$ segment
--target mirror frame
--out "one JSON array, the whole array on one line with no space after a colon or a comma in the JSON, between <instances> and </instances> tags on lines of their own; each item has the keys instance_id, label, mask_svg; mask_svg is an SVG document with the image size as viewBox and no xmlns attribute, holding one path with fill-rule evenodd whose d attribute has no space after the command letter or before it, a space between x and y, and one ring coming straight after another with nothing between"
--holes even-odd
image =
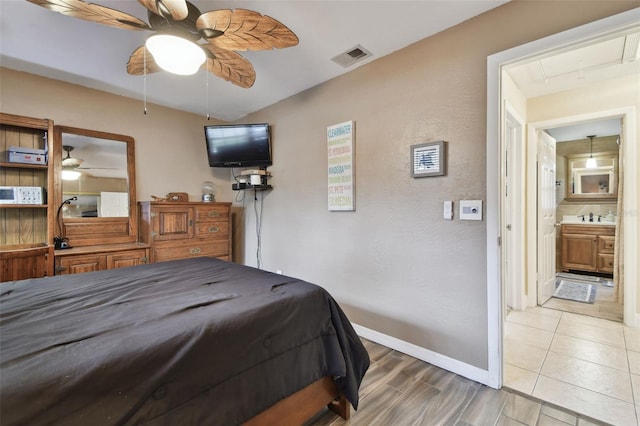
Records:
<instances>
[{"instance_id":1,"label":"mirror frame","mask_svg":"<svg viewBox=\"0 0 640 426\"><path fill-rule=\"evenodd\" d=\"M616 200L618 196L619 173L618 166L619 159L617 152L602 152L598 153L593 153L593 158L612 159L613 161L613 172L615 179L615 190L611 193L586 193L576 194L571 191L571 184L573 171L571 165L574 160L584 160L589 158L590 154L585 154L571 155L566 157L566 192L565 199L570 200Z\"/></svg>"},{"instance_id":2,"label":"mirror frame","mask_svg":"<svg viewBox=\"0 0 640 426\"><path fill-rule=\"evenodd\" d=\"M54 201L53 205L56 225L54 235L59 235L61 231L58 226L64 227L64 234L71 247L137 242L137 214L135 168L135 154L134 139L129 136L105 132L66 126L54 126L54 192ZM62 170L63 144L62 138L64 133L123 142L127 144L127 174L129 194L129 217L123 217L60 218L56 215L57 211L63 200L63 187L61 175Z\"/></svg>"}]
</instances>

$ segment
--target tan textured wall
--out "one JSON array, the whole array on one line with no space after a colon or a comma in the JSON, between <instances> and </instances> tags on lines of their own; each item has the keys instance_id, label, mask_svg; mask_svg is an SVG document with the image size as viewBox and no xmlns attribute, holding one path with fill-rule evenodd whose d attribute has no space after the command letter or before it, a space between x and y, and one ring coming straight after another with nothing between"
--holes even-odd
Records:
<instances>
[{"instance_id":1,"label":"tan textured wall","mask_svg":"<svg viewBox=\"0 0 640 426\"><path fill-rule=\"evenodd\" d=\"M329 290L356 323L486 370L487 366L487 330L485 222L459 222L442 220L442 200L485 199L486 59L490 54L637 6L637 2L616 1L580 2L580 8L572 1L515 1L266 109L246 119L273 123L274 148L273 191L263 195L262 267L316 282ZM106 94L89 89L0 69L0 111L53 119L60 124L128 134L136 139L139 200L171 191L185 191L198 197L200 181L211 179L220 182L218 200L232 201L228 172L209 170L204 156L203 117L153 106L148 117L143 116L141 101ZM356 121L356 212L328 212L326 196L326 127L347 120ZM448 176L411 179L408 152L411 144L440 139L449 141ZM247 246L237 259L255 265L256 237L252 194L246 193L244 221L238 221L236 247Z\"/></svg>"},{"instance_id":2,"label":"tan textured wall","mask_svg":"<svg viewBox=\"0 0 640 426\"><path fill-rule=\"evenodd\" d=\"M487 365L487 342L485 222L458 221L457 202L462 199L485 199L486 98L486 56L629 8L631 3L609 2L582 2L578 9L575 2L516 1L427 39L252 115L246 121L270 121L274 128L273 191L264 197L262 219L262 267L312 281L326 287L346 309L353 322L484 369ZM331 212L327 211L326 127L348 120L356 121L356 212ZM444 177L414 179L410 177L409 152L411 144L441 139L448 141L448 174ZM256 265L256 237L252 198L246 199L246 263ZM442 220L442 201L456 200L456 220Z\"/></svg>"},{"instance_id":3,"label":"tan textured wall","mask_svg":"<svg viewBox=\"0 0 640 426\"><path fill-rule=\"evenodd\" d=\"M148 105L148 115L143 115L143 101L111 94L0 67L0 111L39 118L53 119L55 124L129 135L135 139L136 147L137 193L139 200L150 200L150 195L163 196L169 192L188 192L194 201L201 198L200 184L206 180L218 181L222 199L229 200L231 192L228 183L229 173L209 168L206 157L203 126L214 121L207 121L206 117L154 105Z\"/></svg>"}]
</instances>

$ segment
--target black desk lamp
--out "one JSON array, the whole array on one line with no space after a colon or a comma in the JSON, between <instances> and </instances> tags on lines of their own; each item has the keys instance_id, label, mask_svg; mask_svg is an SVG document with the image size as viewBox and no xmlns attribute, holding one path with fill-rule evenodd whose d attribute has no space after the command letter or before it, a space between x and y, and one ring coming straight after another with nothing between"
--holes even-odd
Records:
<instances>
[{"instance_id":1,"label":"black desk lamp","mask_svg":"<svg viewBox=\"0 0 640 426\"><path fill-rule=\"evenodd\" d=\"M75 196L70 198L63 201L60 205L58 209L56 214L58 225L60 232L59 236L54 237L54 249L58 250L61 249L68 249L72 247L68 245L68 240L64 234L64 226L62 222L61 210L63 206L71 203L71 201L76 201L78 196Z\"/></svg>"}]
</instances>

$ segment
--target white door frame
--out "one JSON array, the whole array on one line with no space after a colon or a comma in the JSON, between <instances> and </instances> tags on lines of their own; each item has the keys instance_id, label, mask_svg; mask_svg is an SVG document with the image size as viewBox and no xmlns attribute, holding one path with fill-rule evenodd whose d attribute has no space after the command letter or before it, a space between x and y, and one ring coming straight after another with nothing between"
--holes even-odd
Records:
<instances>
[{"instance_id":1,"label":"white door frame","mask_svg":"<svg viewBox=\"0 0 640 426\"><path fill-rule=\"evenodd\" d=\"M541 122L529 123L528 128L528 138L535 137L538 131L577 124L585 122L606 119L621 118L625 129L623 155L622 161L631 169L628 174L624 169L625 187L624 191L625 197L625 211L631 214L631 209L626 207L633 204L634 195L637 190L637 179L628 186L626 179L630 179L629 174L633 173L637 175L637 161L633 160L637 154L637 148L638 142L635 136L636 120L635 108L630 107L565 117ZM623 313L625 324L631 326L640 326L637 320L635 312L636 304L637 281L631 281L626 273L629 268L632 274L637 274L632 268L637 262L637 254L630 258L627 250L633 250L633 246L626 245L628 234L633 241L634 227L637 231L637 216L626 214L625 219L625 260L624 301ZM535 250L535 239L538 233L534 226L528 230L531 237L527 241L534 240L534 246L528 246L528 250ZM530 296L528 306L536 306L537 294L537 286ZM532 214L536 214L536 205L529 203L527 210L527 217ZM528 280L535 280L535 276L529 275ZM527 167L531 166L533 162L528 162ZM533 259L533 268L537 259ZM635 203L637 213L637 199ZM626 202L628 197L631 202ZM632 228L627 228L628 224Z\"/></svg>"},{"instance_id":2,"label":"white door frame","mask_svg":"<svg viewBox=\"0 0 640 426\"><path fill-rule=\"evenodd\" d=\"M505 282L503 296L507 297L505 306L517 310L523 310L528 306L526 297L527 293L525 287L526 280L525 273L525 222L522 213L525 209L526 176L525 157L526 150L525 139L525 121L509 103L505 100L505 117L504 134L505 150L503 150L505 169L501 175L505 177L505 181L502 185L502 197L505 201L503 208L502 232L503 238L501 246L502 258L502 272Z\"/></svg>"},{"instance_id":3,"label":"white door frame","mask_svg":"<svg viewBox=\"0 0 640 426\"><path fill-rule=\"evenodd\" d=\"M555 49L565 48L570 45L602 37L637 26L640 21L640 7L632 10L600 20L538 40L489 56L487 60L487 127L486 160L487 188L486 219L487 243L487 267L488 385L497 388L502 386L503 343L502 328L503 319L502 308L503 304L501 271L502 263L499 242L502 226L502 203L500 197L500 178L502 151L501 129L504 112L501 107L502 95L501 71L503 66ZM625 225L625 278L628 282L637 283L639 278L638 265L630 258L639 252L638 219L638 173L635 167L624 167L626 212L628 216ZM637 164L637 153L635 129L636 112L633 108L624 114L632 121L626 120L627 140L635 142L625 144L624 158ZM625 317L636 326L640 325L636 315L635 287L633 295L625 293L625 301L629 301L629 308L625 302Z\"/></svg>"}]
</instances>

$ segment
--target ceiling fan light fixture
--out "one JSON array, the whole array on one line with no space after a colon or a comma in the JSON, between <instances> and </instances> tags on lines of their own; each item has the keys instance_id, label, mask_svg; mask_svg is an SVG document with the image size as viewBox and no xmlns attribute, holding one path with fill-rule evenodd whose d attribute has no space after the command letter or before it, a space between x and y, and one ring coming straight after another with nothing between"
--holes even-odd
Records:
<instances>
[{"instance_id":1,"label":"ceiling fan light fixture","mask_svg":"<svg viewBox=\"0 0 640 426\"><path fill-rule=\"evenodd\" d=\"M178 36L166 34L157 34L149 37L145 43L146 48L150 51L157 65L166 71L174 74L183 75L192 75L197 72L206 59L206 55L202 48L193 42Z\"/></svg>"},{"instance_id":2,"label":"ceiling fan light fixture","mask_svg":"<svg viewBox=\"0 0 640 426\"><path fill-rule=\"evenodd\" d=\"M66 170L62 169L61 176L63 180L76 180L81 176L81 172L80 172L76 170Z\"/></svg>"}]
</instances>

